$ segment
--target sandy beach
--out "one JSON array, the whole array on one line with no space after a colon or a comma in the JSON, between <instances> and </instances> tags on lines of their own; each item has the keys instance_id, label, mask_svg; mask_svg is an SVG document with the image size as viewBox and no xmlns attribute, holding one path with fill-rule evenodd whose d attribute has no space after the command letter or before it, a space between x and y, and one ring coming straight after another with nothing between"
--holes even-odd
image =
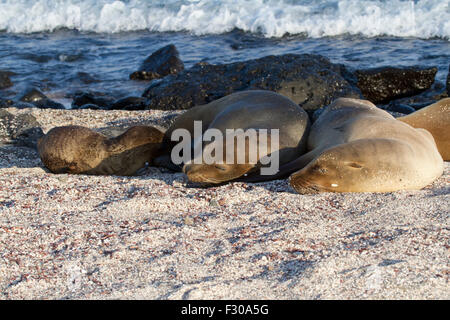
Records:
<instances>
[{"instance_id":1,"label":"sandy beach","mask_svg":"<svg viewBox=\"0 0 450 320\"><path fill-rule=\"evenodd\" d=\"M66 175L57 175L47 172L34 149L9 145L0 148L0 299L450 299L450 250L449 233L450 164L446 162L444 175L424 190L382 193L298 195L290 188L286 180L255 184L237 183L206 189L188 187L184 174L148 167L133 177ZM166 126L168 119L179 112L146 111L48 110L8 108L11 113L32 113L46 132L54 126L78 124L94 128L144 123Z\"/></svg>"}]
</instances>

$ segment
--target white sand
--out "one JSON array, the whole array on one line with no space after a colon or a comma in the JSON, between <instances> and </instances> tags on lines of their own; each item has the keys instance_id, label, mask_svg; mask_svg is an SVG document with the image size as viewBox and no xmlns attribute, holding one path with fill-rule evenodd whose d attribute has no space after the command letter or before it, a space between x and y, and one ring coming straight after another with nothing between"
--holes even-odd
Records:
<instances>
[{"instance_id":1,"label":"white sand","mask_svg":"<svg viewBox=\"0 0 450 320\"><path fill-rule=\"evenodd\" d=\"M325 194L303 196L295 193L284 180L257 184L236 183L209 189L186 188L184 175L153 168L145 169L142 175L134 177L65 175L50 174L42 166L36 152L26 148L8 146L0 148L0 299L291 299L450 299L450 250L449 213L450 195L450 164L446 163L444 176L423 190L376 194ZM142 122L162 124L162 116L173 114L169 112L26 110L9 109L10 113L32 112L47 132L53 126L79 124L94 127Z\"/></svg>"}]
</instances>

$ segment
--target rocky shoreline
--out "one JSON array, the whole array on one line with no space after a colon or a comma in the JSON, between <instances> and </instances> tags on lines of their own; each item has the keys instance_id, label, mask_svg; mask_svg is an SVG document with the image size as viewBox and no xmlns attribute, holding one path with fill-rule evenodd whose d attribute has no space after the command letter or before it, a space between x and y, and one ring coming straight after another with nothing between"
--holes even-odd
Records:
<instances>
[{"instance_id":1,"label":"rocky shoreline","mask_svg":"<svg viewBox=\"0 0 450 320\"><path fill-rule=\"evenodd\" d=\"M75 92L72 97L71 109L134 110L146 110L150 109L169 110L187 109L195 105L204 104L236 91L256 89L272 90L290 98L306 110L313 111L327 104L339 97L350 97L365 98L382 107L389 105L391 109L400 104L399 110L406 112L413 110L404 107L407 100L415 110L425 104L430 104L449 95L450 89L450 74L447 78L447 83L435 83L436 67L423 67L419 66L401 67L387 66L378 68L354 70L341 64L333 64L324 56L309 54L288 54L277 56L267 56L262 58L233 63L212 65L206 62L199 62L186 70L176 47L171 44L156 51L143 61L141 67L130 75L130 79L138 81L148 81L149 85L140 97L116 97L109 93L91 91ZM9 107L23 108L32 107L62 109L63 105L50 99L35 87L29 87L11 99L11 92L0 92L0 108ZM4 69L0 74L0 90L12 87L15 74Z\"/></svg>"},{"instance_id":2,"label":"rocky shoreline","mask_svg":"<svg viewBox=\"0 0 450 320\"><path fill-rule=\"evenodd\" d=\"M205 104L234 92L243 90L262 89L274 91L286 96L304 108L314 120L314 112L339 97L365 98L397 116L408 114L448 96L450 92L450 71L445 84L434 81L438 69L415 66L398 68L390 66L360 70L353 70L341 64L333 64L325 57L313 54L270 56L236 63L213 65L203 61L186 70L175 45L168 45L151 54L142 64L139 70L129 75L131 80L148 81L149 85L140 97L133 96L115 97L109 93L91 91L77 92L72 96L71 109L112 110L162 110L171 111L188 109L196 105ZM49 98L36 87L29 87L12 99L4 89L13 87L14 72L0 71L0 109L11 108L23 109L32 108L66 110L63 105ZM19 126L13 125L14 117L3 110L0 116L0 129L1 143L17 143L33 146L41 131L32 118L24 119L17 119ZM33 128L33 132L23 133ZM25 126L23 121L29 121Z\"/></svg>"}]
</instances>

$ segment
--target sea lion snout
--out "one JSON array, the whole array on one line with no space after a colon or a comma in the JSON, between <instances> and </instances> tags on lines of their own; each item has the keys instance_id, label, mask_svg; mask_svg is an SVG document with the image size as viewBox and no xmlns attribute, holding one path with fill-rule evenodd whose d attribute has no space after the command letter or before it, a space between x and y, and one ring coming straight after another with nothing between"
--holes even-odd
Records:
<instances>
[{"instance_id":1,"label":"sea lion snout","mask_svg":"<svg viewBox=\"0 0 450 320\"><path fill-rule=\"evenodd\" d=\"M289 182L292 187L300 194L315 194L324 191L317 185L309 182L304 179L298 175L293 174L289 179Z\"/></svg>"},{"instance_id":2,"label":"sea lion snout","mask_svg":"<svg viewBox=\"0 0 450 320\"><path fill-rule=\"evenodd\" d=\"M182 172L186 174L192 169L192 165L189 163L188 163L184 165L182 169Z\"/></svg>"},{"instance_id":3,"label":"sea lion snout","mask_svg":"<svg viewBox=\"0 0 450 320\"><path fill-rule=\"evenodd\" d=\"M201 172L202 166L197 165L192 163L188 163L183 166L183 171L187 176L190 182L198 183L207 182L211 182L208 178L204 177Z\"/></svg>"}]
</instances>

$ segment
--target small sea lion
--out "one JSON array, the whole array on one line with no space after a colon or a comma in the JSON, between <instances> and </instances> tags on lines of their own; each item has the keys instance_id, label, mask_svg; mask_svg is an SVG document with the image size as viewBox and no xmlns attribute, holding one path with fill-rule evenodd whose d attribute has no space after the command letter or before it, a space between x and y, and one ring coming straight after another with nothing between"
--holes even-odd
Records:
<instances>
[{"instance_id":1,"label":"small sea lion","mask_svg":"<svg viewBox=\"0 0 450 320\"><path fill-rule=\"evenodd\" d=\"M419 110L406 116L404 116L396 119L406 123L415 128L422 128L428 130L432 135L436 143L438 149L442 157L446 161L450 161L450 98L446 98Z\"/></svg>"},{"instance_id":2,"label":"small sea lion","mask_svg":"<svg viewBox=\"0 0 450 320\"><path fill-rule=\"evenodd\" d=\"M300 194L323 192L389 192L408 189L420 189L431 183L443 173L443 162L432 136L429 132L423 129L416 129L405 123L397 120L385 111L378 108L369 101L345 98L339 98L327 107L312 126L308 140L308 147L310 151L280 170L285 170L301 169L292 174L289 179L291 186Z\"/></svg>"},{"instance_id":3,"label":"small sea lion","mask_svg":"<svg viewBox=\"0 0 450 320\"><path fill-rule=\"evenodd\" d=\"M158 129L150 126L133 126L117 137L109 138L102 134L88 128L80 126L65 126L53 128L38 141L38 152L43 163L52 173L66 173L100 175L119 175L123 176L132 175L139 169L145 166L145 162L150 162L158 154L164 133Z\"/></svg>"},{"instance_id":4,"label":"small sea lion","mask_svg":"<svg viewBox=\"0 0 450 320\"><path fill-rule=\"evenodd\" d=\"M261 90L251 90L234 93L204 105L197 106L178 116L170 128L166 131L163 142L164 155L154 161L160 165L184 171L190 181L200 183L216 184L241 178L245 180L246 176L251 177L260 176L261 158L277 153L280 165L284 164L298 157L304 152L310 124L307 113L299 106L288 98L274 92ZM171 160L171 153L178 141L171 141L172 135L177 128L187 130L192 138L190 142L193 149L196 143L202 143L202 155L207 154L221 144L223 148L223 161L209 164L200 157L200 161L195 161L195 157L177 167ZM223 135L221 140L208 142L202 141L194 141L195 135L194 121L201 121L201 134L213 129L220 131ZM265 151L259 152L255 161L250 161L249 150L255 147L255 142L244 135L251 130L255 130L258 144L266 138L268 147ZM246 146L235 144L227 144L227 137L233 134L237 137L244 136ZM273 129L278 129L277 148L271 133ZM234 162L225 161L227 153L234 158ZM242 164L235 160L238 155L245 158ZM230 129L238 130L233 133L227 133ZM267 133L263 139L261 133ZM236 132L242 129L241 133Z\"/></svg>"}]
</instances>

